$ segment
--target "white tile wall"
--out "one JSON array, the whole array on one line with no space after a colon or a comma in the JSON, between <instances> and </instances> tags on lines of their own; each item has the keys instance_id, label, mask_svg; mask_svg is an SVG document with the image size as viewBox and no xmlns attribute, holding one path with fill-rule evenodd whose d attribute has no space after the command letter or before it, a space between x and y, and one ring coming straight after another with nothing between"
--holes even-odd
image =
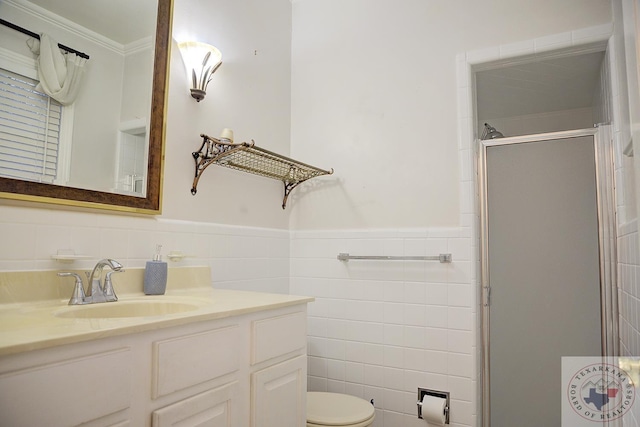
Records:
<instances>
[{"instance_id":1,"label":"white tile wall","mask_svg":"<svg viewBox=\"0 0 640 427\"><path fill-rule=\"evenodd\" d=\"M475 350L475 303L473 285L475 278L471 260L472 240L464 227L414 230L328 231L293 231L291 242L291 293L315 296L317 300L309 306L309 390L344 392L374 400L377 414L374 426L424 426L424 421L417 419L417 388L422 387L451 391L453 427L474 425L476 383ZM341 251L355 255L392 255L423 256L452 253L452 264L420 261L338 261L337 256Z\"/></svg>"},{"instance_id":2,"label":"white tile wall","mask_svg":"<svg viewBox=\"0 0 640 427\"><path fill-rule=\"evenodd\" d=\"M618 254L619 258L618 271L619 288L618 293L619 317L620 351L622 356L638 357L640 353L640 321L639 317L640 309L640 244L637 219L620 227L618 239ZM640 405L634 404L631 411L623 417L623 425L636 427L640 425Z\"/></svg>"},{"instance_id":3,"label":"white tile wall","mask_svg":"<svg viewBox=\"0 0 640 427\"><path fill-rule=\"evenodd\" d=\"M109 257L117 260L127 267L143 267L154 253L156 244L162 244L164 260L170 251L180 251L191 256L179 262L169 262L169 266L210 265L212 272L212 283L213 287L284 293L289 292L289 232L285 230L232 226L134 216L73 212L56 209L48 210L48 215L42 215L42 209L0 206L0 270L10 271L25 270L61 270L67 268L90 269L98 259ZM72 249L77 254L90 256L90 259L77 261L72 264L63 264L50 259L60 249Z\"/></svg>"}]
</instances>

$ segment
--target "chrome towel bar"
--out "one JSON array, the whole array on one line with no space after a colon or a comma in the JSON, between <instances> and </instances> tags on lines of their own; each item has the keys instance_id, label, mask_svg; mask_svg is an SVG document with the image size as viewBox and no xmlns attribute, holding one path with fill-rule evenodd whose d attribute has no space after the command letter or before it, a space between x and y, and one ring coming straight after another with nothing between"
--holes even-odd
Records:
<instances>
[{"instance_id":1,"label":"chrome towel bar","mask_svg":"<svg viewBox=\"0 0 640 427\"><path fill-rule=\"evenodd\" d=\"M412 261L438 261L441 263L452 263L452 254L440 254L437 256L355 256L348 253L338 253L337 259L341 261L358 260L399 260L403 261L407 260Z\"/></svg>"}]
</instances>

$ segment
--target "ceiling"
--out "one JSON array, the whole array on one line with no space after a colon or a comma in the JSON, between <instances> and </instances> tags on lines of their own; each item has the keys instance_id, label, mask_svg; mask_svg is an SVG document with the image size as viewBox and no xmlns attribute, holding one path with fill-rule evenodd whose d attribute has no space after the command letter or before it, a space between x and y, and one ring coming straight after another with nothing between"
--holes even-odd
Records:
<instances>
[{"instance_id":1,"label":"ceiling","mask_svg":"<svg viewBox=\"0 0 640 427\"><path fill-rule=\"evenodd\" d=\"M534 60L524 63L476 72L477 113L479 121L580 108L593 106L593 97L599 81L601 65L604 57L604 51L570 56Z\"/></svg>"},{"instance_id":2,"label":"ceiling","mask_svg":"<svg viewBox=\"0 0 640 427\"><path fill-rule=\"evenodd\" d=\"M123 45L151 36L155 28L157 9L157 0L30 0L30 2L61 16Z\"/></svg>"}]
</instances>

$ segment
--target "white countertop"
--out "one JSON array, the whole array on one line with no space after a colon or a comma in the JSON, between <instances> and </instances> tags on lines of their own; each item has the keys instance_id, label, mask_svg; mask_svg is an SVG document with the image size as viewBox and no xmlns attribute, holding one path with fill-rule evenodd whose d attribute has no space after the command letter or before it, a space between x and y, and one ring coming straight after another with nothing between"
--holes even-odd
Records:
<instances>
[{"instance_id":1,"label":"white countertop","mask_svg":"<svg viewBox=\"0 0 640 427\"><path fill-rule=\"evenodd\" d=\"M148 296L136 290L137 286L122 285L128 292L121 292L114 276L114 285L119 298L117 302L95 304L91 306L110 304L130 304L137 301L144 302L158 301L174 303L185 303L195 307L191 310L176 313L150 316L103 318L77 318L61 317L60 313L68 314L75 309L86 309L87 305L67 306L71 286L64 286L68 294L64 299L52 298L35 301L27 300L24 296L22 290L33 292L24 282L18 286L14 276L8 280L6 275L15 273L0 273L0 355L5 355L47 348L55 346L181 325L196 322L216 319L311 302L314 298L308 297L254 292L214 289L205 281L209 274L201 272L196 274L199 283L184 283L185 275L175 272L172 284L171 274L165 295ZM138 276L135 272L129 276L137 280ZM184 280L178 286L176 279ZM190 271L187 276L194 279Z\"/></svg>"}]
</instances>

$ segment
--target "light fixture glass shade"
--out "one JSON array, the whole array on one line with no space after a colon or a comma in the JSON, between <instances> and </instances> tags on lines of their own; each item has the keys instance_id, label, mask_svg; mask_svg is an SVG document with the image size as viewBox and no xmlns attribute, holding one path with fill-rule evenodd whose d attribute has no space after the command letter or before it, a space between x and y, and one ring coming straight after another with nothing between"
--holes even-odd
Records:
<instances>
[{"instance_id":1,"label":"light fixture glass shade","mask_svg":"<svg viewBox=\"0 0 640 427\"><path fill-rule=\"evenodd\" d=\"M182 58L185 65L191 88L191 94L199 103L205 96L207 86L213 74L222 63L222 53L215 47L205 43L190 41L178 43Z\"/></svg>"}]
</instances>

